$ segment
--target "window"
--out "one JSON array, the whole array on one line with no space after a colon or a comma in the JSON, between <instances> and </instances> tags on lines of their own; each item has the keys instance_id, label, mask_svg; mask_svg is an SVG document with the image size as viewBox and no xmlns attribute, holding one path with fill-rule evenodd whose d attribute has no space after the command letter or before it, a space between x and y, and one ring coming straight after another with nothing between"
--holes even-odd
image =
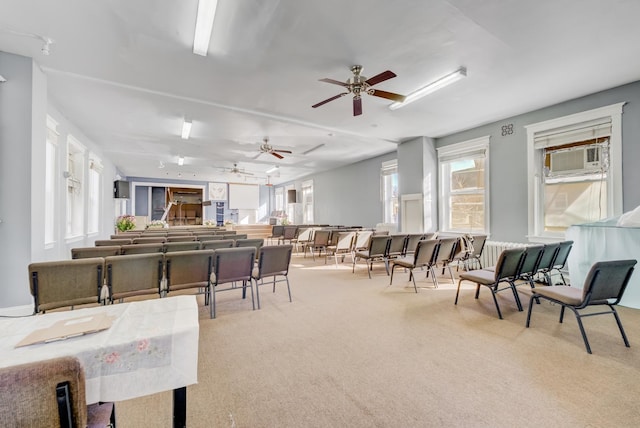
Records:
<instances>
[{"instance_id":1,"label":"window","mask_svg":"<svg viewBox=\"0 0 640 428\"><path fill-rule=\"evenodd\" d=\"M565 230L573 224L587 223L622 214L621 179L621 116L623 103L621 103L527 126L529 189L529 237L531 241L540 242L563 239Z\"/></svg>"},{"instance_id":2,"label":"window","mask_svg":"<svg viewBox=\"0 0 640 428\"><path fill-rule=\"evenodd\" d=\"M88 227L87 232L90 234L94 234L99 232L102 192L102 175L101 173L103 168L100 160L92 155L90 155L89 168L89 177L88 196L89 200L88 211Z\"/></svg>"},{"instance_id":3,"label":"window","mask_svg":"<svg viewBox=\"0 0 640 428\"><path fill-rule=\"evenodd\" d=\"M302 193L303 215L303 224L313 224L314 215L313 196L313 180L309 180L302 183Z\"/></svg>"},{"instance_id":4,"label":"window","mask_svg":"<svg viewBox=\"0 0 640 428\"><path fill-rule=\"evenodd\" d=\"M67 142L67 169L64 175L66 179L67 201L66 238L72 238L82 235L84 228L84 202L82 186L84 171L84 159L85 149L73 136L69 136Z\"/></svg>"},{"instance_id":5,"label":"window","mask_svg":"<svg viewBox=\"0 0 640 428\"><path fill-rule=\"evenodd\" d=\"M381 195L383 206L383 222L386 223L398 224L398 185L397 160L393 160L391 161L383 162L381 170Z\"/></svg>"},{"instance_id":6,"label":"window","mask_svg":"<svg viewBox=\"0 0 640 428\"><path fill-rule=\"evenodd\" d=\"M440 208L440 221L439 230L448 232L469 233L489 233L489 200L488 189L489 167L489 136L443 147L438 149Z\"/></svg>"},{"instance_id":7,"label":"window","mask_svg":"<svg viewBox=\"0 0 640 428\"><path fill-rule=\"evenodd\" d=\"M47 115L47 126L45 156L45 186L44 227L45 231L44 233L45 245L52 245L55 241L56 209L56 186L57 182L56 177L58 177L57 158L58 135L57 128L58 124L51 118Z\"/></svg>"},{"instance_id":8,"label":"window","mask_svg":"<svg viewBox=\"0 0 640 428\"><path fill-rule=\"evenodd\" d=\"M296 207L297 203L296 199L290 199L290 191L294 191L295 194L295 185L290 185L286 187L287 192L286 193L286 202L287 206L286 211L288 222L292 224L296 223Z\"/></svg>"}]
</instances>

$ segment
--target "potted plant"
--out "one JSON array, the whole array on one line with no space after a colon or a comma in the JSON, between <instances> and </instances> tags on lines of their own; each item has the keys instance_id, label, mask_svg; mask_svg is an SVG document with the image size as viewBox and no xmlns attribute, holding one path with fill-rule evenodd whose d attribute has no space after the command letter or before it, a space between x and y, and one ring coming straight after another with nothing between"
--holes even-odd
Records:
<instances>
[{"instance_id":1,"label":"potted plant","mask_svg":"<svg viewBox=\"0 0 640 428\"><path fill-rule=\"evenodd\" d=\"M168 228L169 226L167 222L162 220L153 220L147 225L147 229L153 229Z\"/></svg>"},{"instance_id":2,"label":"potted plant","mask_svg":"<svg viewBox=\"0 0 640 428\"><path fill-rule=\"evenodd\" d=\"M125 215L127 214L117 217L116 222L116 227L118 231L123 232L135 229L136 226L135 221L135 217L132 215Z\"/></svg>"}]
</instances>

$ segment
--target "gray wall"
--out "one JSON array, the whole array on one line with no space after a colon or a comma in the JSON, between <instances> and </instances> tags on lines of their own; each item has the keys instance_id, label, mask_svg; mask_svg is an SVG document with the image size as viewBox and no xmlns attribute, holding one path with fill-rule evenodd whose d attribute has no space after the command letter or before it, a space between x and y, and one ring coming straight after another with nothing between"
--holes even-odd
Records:
<instances>
[{"instance_id":1,"label":"gray wall","mask_svg":"<svg viewBox=\"0 0 640 428\"><path fill-rule=\"evenodd\" d=\"M640 82L633 83L499 121L437 139L436 146L440 147L484 136L490 135L490 200L491 214L490 223L491 240L503 241L527 242L528 199L527 194L527 139L525 126L547 120L626 101L622 120L623 156L623 204L625 212L640 205L640 169L638 165L640 158ZM502 136L502 125L513 124L514 131L512 135Z\"/></svg>"}]
</instances>

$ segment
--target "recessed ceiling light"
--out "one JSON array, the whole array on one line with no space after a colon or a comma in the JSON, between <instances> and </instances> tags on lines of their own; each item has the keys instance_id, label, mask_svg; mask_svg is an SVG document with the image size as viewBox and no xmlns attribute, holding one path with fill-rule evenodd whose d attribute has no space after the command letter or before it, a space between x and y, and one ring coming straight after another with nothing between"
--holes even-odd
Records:
<instances>
[{"instance_id":1,"label":"recessed ceiling light","mask_svg":"<svg viewBox=\"0 0 640 428\"><path fill-rule=\"evenodd\" d=\"M197 14L195 30L193 51L194 53L202 56L206 56L208 51L218 0L199 0Z\"/></svg>"},{"instance_id":2,"label":"recessed ceiling light","mask_svg":"<svg viewBox=\"0 0 640 428\"><path fill-rule=\"evenodd\" d=\"M467 72L466 67L460 67L459 69L435 81L430 83L423 87L407 95L403 102L394 102L388 107L393 110L394 110L407 105L427 95L445 87L465 77Z\"/></svg>"},{"instance_id":3,"label":"recessed ceiling light","mask_svg":"<svg viewBox=\"0 0 640 428\"><path fill-rule=\"evenodd\" d=\"M184 139L188 139L190 135L192 124L192 122L190 121L185 120L183 123L181 136L183 140Z\"/></svg>"},{"instance_id":4,"label":"recessed ceiling light","mask_svg":"<svg viewBox=\"0 0 640 428\"><path fill-rule=\"evenodd\" d=\"M184 158L183 156L179 156L178 159L178 165L181 166L184 164Z\"/></svg>"}]
</instances>

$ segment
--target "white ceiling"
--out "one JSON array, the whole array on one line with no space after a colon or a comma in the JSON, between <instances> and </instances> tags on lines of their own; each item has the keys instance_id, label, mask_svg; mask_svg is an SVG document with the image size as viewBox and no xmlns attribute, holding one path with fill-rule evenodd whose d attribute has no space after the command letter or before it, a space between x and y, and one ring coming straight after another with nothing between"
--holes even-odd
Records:
<instances>
[{"instance_id":1,"label":"white ceiling","mask_svg":"<svg viewBox=\"0 0 640 428\"><path fill-rule=\"evenodd\" d=\"M640 0L397 0L220 0L208 57L192 54L197 0L3 0L0 6L0 50L35 58L47 74L49 95L60 111L98 145L125 176L162 178L265 183L266 170L277 164L282 168L270 180L275 184L393 151L400 142L418 136L438 137L640 79L639 30ZM313 109L311 105L342 92L341 87L318 81L321 77L345 81L353 64L362 64L368 77L390 69L398 76L377 85L377 89L406 94L464 65L469 77L403 108L391 111L387 99L363 95L363 115L353 117L350 95ZM273 147L294 152L281 160L257 150L265 135ZM25 33L54 39L49 57L41 54L42 41ZM194 121L190 140L179 137L184 117ZM254 176L241 176L224 172L235 164ZM177 166L178 155L185 158L184 166Z\"/></svg>"}]
</instances>

